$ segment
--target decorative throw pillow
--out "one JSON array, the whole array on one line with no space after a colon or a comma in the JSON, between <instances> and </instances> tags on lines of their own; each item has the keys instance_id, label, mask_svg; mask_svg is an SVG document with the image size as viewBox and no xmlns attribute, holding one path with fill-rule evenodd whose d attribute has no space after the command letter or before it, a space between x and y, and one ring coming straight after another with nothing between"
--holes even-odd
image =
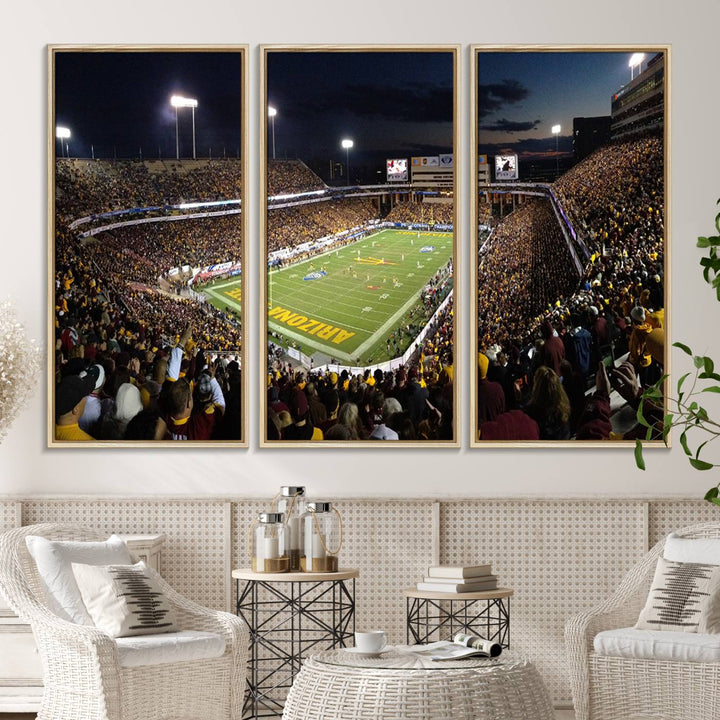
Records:
<instances>
[{"instance_id":1,"label":"decorative throw pillow","mask_svg":"<svg viewBox=\"0 0 720 720\"><path fill-rule=\"evenodd\" d=\"M660 558L658 562L648 598L635 627L638 629L706 633L720 633L720 565L676 562Z\"/></svg>"},{"instance_id":2,"label":"decorative throw pillow","mask_svg":"<svg viewBox=\"0 0 720 720\"><path fill-rule=\"evenodd\" d=\"M134 565L120 565L96 566L73 563L72 567L82 598L95 626L112 637L124 637L172 632L177 632L175 613L156 580L151 574L145 563L141 561Z\"/></svg>"},{"instance_id":3,"label":"decorative throw pillow","mask_svg":"<svg viewBox=\"0 0 720 720\"><path fill-rule=\"evenodd\" d=\"M667 537L664 546L663 557L668 560L689 563L704 563L716 565L720 565L720 538L687 538L679 536L671 532Z\"/></svg>"},{"instance_id":4,"label":"decorative throw pillow","mask_svg":"<svg viewBox=\"0 0 720 720\"><path fill-rule=\"evenodd\" d=\"M116 535L112 535L107 541L99 542L64 541L52 541L40 536L26 536L26 545L37 567L41 584L45 592L48 605L53 612L64 620L84 625L93 625L92 621L83 603L71 566L72 562L93 565L132 564L133 559L124 541Z\"/></svg>"}]
</instances>

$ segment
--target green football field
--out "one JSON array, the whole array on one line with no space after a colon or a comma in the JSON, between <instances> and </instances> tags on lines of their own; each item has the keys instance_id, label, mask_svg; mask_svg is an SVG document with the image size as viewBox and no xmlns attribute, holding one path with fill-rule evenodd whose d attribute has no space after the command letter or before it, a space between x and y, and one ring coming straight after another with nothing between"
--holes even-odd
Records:
<instances>
[{"instance_id":1,"label":"green football field","mask_svg":"<svg viewBox=\"0 0 720 720\"><path fill-rule=\"evenodd\" d=\"M453 255L453 234L411 231L383 230L355 243L285 268L270 272L268 278L268 328L284 337L309 355L319 351L342 362L364 365L385 360L396 355L391 346L388 354L386 341L401 323L407 324L406 316L420 301L420 292L437 271L446 265ZM203 289L212 303L222 309L229 308L240 314L240 278L236 280L222 281ZM406 336L402 349L406 347L410 339Z\"/></svg>"}]
</instances>

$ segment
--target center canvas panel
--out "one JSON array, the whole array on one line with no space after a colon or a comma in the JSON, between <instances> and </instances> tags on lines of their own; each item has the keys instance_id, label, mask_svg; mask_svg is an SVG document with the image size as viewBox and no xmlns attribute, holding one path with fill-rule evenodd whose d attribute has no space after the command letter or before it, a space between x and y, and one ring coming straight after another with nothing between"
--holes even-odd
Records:
<instances>
[{"instance_id":1,"label":"center canvas panel","mask_svg":"<svg viewBox=\"0 0 720 720\"><path fill-rule=\"evenodd\" d=\"M266 393L264 426L265 444L319 442L376 445L373 440L450 445L457 444L454 385L455 353L454 265L456 244L456 97L457 47L358 49L354 48L264 47L263 167L267 313L265 317L267 359L262 391Z\"/></svg>"}]
</instances>

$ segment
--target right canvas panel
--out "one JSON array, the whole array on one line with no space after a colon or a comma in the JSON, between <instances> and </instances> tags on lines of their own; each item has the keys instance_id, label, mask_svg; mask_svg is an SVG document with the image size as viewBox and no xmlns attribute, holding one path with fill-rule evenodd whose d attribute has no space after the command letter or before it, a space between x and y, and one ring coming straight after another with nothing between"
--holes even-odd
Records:
<instances>
[{"instance_id":1,"label":"right canvas panel","mask_svg":"<svg viewBox=\"0 0 720 720\"><path fill-rule=\"evenodd\" d=\"M474 294L471 446L506 444L567 446L627 443L646 434L635 418L641 393L667 373L666 339L668 294L669 47L472 47L474 105L471 138L473 150L473 277Z\"/></svg>"}]
</instances>

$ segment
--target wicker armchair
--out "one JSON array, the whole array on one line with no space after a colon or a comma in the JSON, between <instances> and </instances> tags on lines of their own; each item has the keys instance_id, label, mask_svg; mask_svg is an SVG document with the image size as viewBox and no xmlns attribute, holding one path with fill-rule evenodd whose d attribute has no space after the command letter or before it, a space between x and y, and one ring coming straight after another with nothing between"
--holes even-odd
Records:
<instances>
[{"instance_id":1,"label":"wicker armchair","mask_svg":"<svg viewBox=\"0 0 720 720\"><path fill-rule=\"evenodd\" d=\"M565 635L576 720L623 720L633 718L651 718L667 720L717 720L720 716L720 663L664 661L601 656L594 653L593 640L598 632L634 625L646 601L658 558L663 554L664 540L656 545L643 559L628 572L613 596L595 608L571 618L566 624ZM720 538L720 522L687 527L676 532L679 536L691 538Z\"/></svg>"},{"instance_id":2,"label":"wicker armchair","mask_svg":"<svg viewBox=\"0 0 720 720\"><path fill-rule=\"evenodd\" d=\"M198 720L240 720L242 711L249 640L248 631L243 621L231 614L209 610L182 597L158 577L164 593L175 610L180 628L216 633L226 639L226 651L221 657L209 660L180 662L127 668L120 666L116 642L93 626L77 625L59 618L47 607L35 564L26 548L26 535L39 535L51 540L97 541L107 539L100 532L49 523L19 528L0 535L0 589L15 612L31 625L43 664L44 692L38 720Z\"/></svg>"}]
</instances>

